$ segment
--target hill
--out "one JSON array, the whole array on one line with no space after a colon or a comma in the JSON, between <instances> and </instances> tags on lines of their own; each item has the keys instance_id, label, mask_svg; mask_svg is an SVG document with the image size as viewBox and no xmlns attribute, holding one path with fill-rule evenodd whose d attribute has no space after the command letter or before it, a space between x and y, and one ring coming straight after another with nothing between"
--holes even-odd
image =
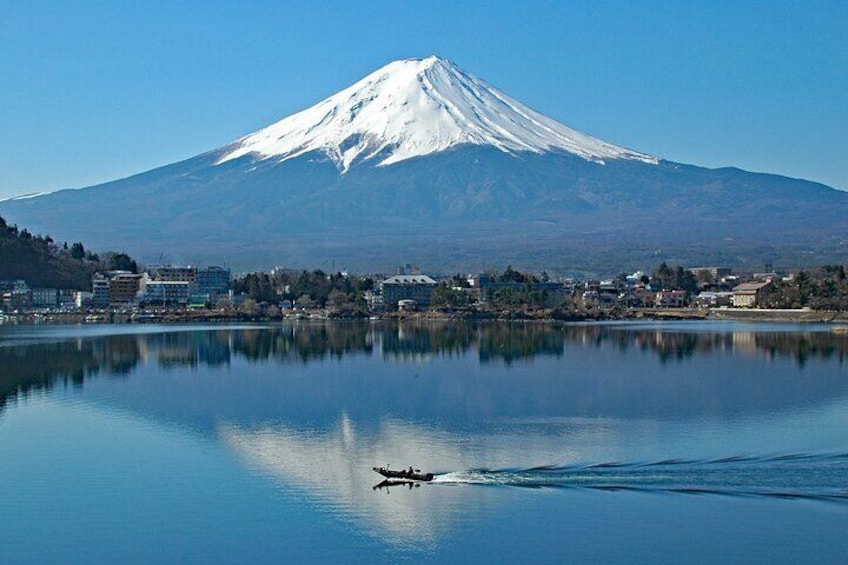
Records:
<instances>
[{"instance_id":1,"label":"hill","mask_svg":"<svg viewBox=\"0 0 848 565\"><path fill-rule=\"evenodd\" d=\"M137 268L134 261L124 254L105 253L103 262L98 255L86 251L81 241L74 243L70 246L65 242L60 248L49 235L32 235L28 230L8 225L4 218L0 217L0 280L24 280L32 287L44 287L64 289L87 289L91 287L91 277L96 270L115 268Z\"/></svg>"}]
</instances>

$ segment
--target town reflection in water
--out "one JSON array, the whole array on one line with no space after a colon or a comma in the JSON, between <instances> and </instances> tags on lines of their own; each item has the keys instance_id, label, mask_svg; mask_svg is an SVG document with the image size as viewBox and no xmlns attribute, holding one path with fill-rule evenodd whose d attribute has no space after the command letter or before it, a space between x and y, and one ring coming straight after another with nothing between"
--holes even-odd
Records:
<instances>
[{"instance_id":1,"label":"town reflection in water","mask_svg":"<svg viewBox=\"0 0 848 565\"><path fill-rule=\"evenodd\" d=\"M279 364L302 364L351 355L377 356L386 360L420 361L434 358L476 355L480 363L510 365L539 358L564 356L569 348L651 352L661 364L720 353L756 357L767 361L776 358L790 359L801 368L811 359L825 359L845 363L848 350L848 332L819 327L809 330L795 326L792 331L775 331L768 328L711 328L705 325L687 328L670 325L560 325L533 323L364 322L360 323L300 323L248 329L207 327L177 331L161 326L161 332L125 333L118 335L78 335L68 340L55 333L48 340L27 334L27 339L20 339L7 327L0 335L0 409L9 400L34 390L49 389L57 382L81 386L86 379L94 376L119 377L129 374L140 363L155 363L162 368L227 366L237 357L252 362L273 362Z\"/></svg>"}]
</instances>

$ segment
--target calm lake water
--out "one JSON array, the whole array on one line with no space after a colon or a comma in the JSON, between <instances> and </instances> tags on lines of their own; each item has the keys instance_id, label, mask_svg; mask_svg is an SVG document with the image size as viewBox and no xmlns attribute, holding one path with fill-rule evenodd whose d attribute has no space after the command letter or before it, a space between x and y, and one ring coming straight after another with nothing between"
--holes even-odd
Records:
<instances>
[{"instance_id":1,"label":"calm lake water","mask_svg":"<svg viewBox=\"0 0 848 565\"><path fill-rule=\"evenodd\" d=\"M848 547L848 333L827 326L751 325L728 323L642 323L578 325L369 322L227 327L121 326L0 326L0 560L4 563L318 563L443 562L704 563L847 563ZM381 479L370 467L387 464L437 473L433 483L375 488Z\"/></svg>"}]
</instances>

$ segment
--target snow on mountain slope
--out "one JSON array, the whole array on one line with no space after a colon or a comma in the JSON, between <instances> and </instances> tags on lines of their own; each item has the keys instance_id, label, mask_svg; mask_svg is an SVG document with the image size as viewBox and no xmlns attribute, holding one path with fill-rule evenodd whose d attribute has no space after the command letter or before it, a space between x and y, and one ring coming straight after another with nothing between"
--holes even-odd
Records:
<instances>
[{"instance_id":1,"label":"snow on mountain slope","mask_svg":"<svg viewBox=\"0 0 848 565\"><path fill-rule=\"evenodd\" d=\"M326 154L344 173L355 163L375 159L378 165L386 166L408 159L442 151L461 144L489 145L507 153L564 151L601 164L608 159L630 159L655 164L656 158L607 143L572 129L531 109L479 79L467 74L450 61L433 56L424 59L401 60L390 63L351 86L315 105L241 139L226 148L218 164L250 154L261 160L273 158L283 161L317 150Z\"/></svg>"}]
</instances>

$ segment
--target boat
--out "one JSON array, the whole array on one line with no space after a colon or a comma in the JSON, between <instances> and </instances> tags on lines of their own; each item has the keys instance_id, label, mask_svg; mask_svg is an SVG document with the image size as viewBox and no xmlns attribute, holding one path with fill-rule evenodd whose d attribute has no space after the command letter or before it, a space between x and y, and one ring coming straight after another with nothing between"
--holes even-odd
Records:
<instances>
[{"instance_id":1,"label":"boat","mask_svg":"<svg viewBox=\"0 0 848 565\"><path fill-rule=\"evenodd\" d=\"M434 473L423 473L419 470L410 468L405 470L392 470L387 467L373 467L372 470L385 477L388 479L398 479L412 481L420 481L427 482L432 481L434 477Z\"/></svg>"}]
</instances>

